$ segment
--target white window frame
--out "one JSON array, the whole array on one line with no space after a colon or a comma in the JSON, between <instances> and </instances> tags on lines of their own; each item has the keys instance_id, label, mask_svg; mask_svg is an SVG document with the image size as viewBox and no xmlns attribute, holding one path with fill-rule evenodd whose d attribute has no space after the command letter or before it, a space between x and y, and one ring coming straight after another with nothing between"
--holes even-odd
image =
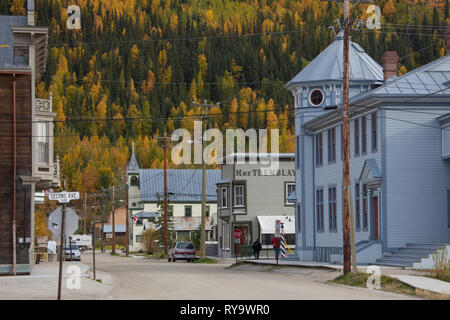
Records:
<instances>
[{"instance_id":1,"label":"white window frame","mask_svg":"<svg viewBox=\"0 0 450 320\"><path fill-rule=\"evenodd\" d=\"M288 198L290 194L290 193L295 192L295 182L286 182L285 185L285 205L290 205L294 206L295 204L294 202L290 202L289 203ZM289 192L289 187L287 186L291 186L292 185L294 186L294 190L291 192Z\"/></svg>"},{"instance_id":2,"label":"white window frame","mask_svg":"<svg viewBox=\"0 0 450 320\"><path fill-rule=\"evenodd\" d=\"M49 162L49 127L48 123L44 122L38 122L37 125L37 148L38 148L37 152L38 162L40 163L44 163L48 164Z\"/></svg>"},{"instance_id":3,"label":"white window frame","mask_svg":"<svg viewBox=\"0 0 450 320\"><path fill-rule=\"evenodd\" d=\"M244 185L240 184L238 185L234 185L233 188L233 206L236 207L245 207L245 190ZM240 204L237 203L237 199L238 199L236 191L237 189L241 189L242 190L242 194L238 196L242 199L242 203Z\"/></svg>"},{"instance_id":4,"label":"white window frame","mask_svg":"<svg viewBox=\"0 0 450 320\"><path fill-rule=\"evenodd\" d=\"M221 208L228 208L228 187L222 187L221 190ZM225 193L225 197L224 199L224 195Z\"/></svg>"}]
</instances>

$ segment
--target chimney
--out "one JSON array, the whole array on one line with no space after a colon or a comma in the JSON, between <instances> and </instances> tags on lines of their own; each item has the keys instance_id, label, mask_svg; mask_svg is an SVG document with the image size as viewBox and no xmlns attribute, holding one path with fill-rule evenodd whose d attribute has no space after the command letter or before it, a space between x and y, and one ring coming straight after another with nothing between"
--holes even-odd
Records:
<instances>
[{"instance_id":1,"label":"chimney","mask_svg":"<svg viewBox=\"0 0 450 320\"><path fill-rule=\"evenodd\" d=\"M450 54L450 26L448 27L447 28L445 33L446 41L446 53L449 54Z\"/></svg>"},{"instance_id":2,"label":"chimney","mask_svg":"<svg viewBox=\"0 0 450 320\"><path fill-rule=\"evenodd\" d=\"M27 0L27 22L28 26L35 26L35 20L34 16L35 12L35 5L34 0Z\"/></svg>"},{"instance_id":3,"label":"chimney","mask_svg":"<svg viewBox=\"0 0 450 320\"><path fill-rule=\"evenodd\" d=\"M386 51L383 55L381 59L383 67L384 79L384 81L386 81L392 77L397 76L398 66L399 57L396 51Z\"/></svg>"}]
</instances>

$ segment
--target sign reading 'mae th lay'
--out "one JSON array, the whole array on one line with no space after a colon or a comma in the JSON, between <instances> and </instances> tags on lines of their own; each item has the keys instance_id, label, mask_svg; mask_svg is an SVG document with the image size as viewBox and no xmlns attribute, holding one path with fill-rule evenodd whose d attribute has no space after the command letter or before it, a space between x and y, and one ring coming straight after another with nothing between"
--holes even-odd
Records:
<instances>
[{"instance_id":1,"label":"sign reading 'mae th lay'","mask_svg":"<svg viewBox=\"0 0 450 320\"><path fill-rule=\"evenodd\" d=\"M61 203L67 203L72 200L76 200L80 198L79 192L68 192L62 191L64 192L53 193L49 193L48 196L50 201L55 200L59 201Z\"/></svg>"}]
</instances>

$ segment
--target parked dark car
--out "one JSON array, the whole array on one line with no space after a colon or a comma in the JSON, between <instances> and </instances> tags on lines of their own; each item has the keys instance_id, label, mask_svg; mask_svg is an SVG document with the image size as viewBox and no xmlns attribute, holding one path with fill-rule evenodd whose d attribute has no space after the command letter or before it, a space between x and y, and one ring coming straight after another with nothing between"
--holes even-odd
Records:
<instances>
[{"instance_id":1,"label":"parked dark car","mask_svg":"<svg viewBox=\"0 0 450 320\"><path fill-rule=\"evenodd\" d=\"M176 242L174 247L169 250L168 257L168 261L170 262L174 262L177 260L187 260L187 262L191 262L191 261L195 260L195 248L192 242L184 241L179 241L177 242Z\"/></svg>"}]
</instances>

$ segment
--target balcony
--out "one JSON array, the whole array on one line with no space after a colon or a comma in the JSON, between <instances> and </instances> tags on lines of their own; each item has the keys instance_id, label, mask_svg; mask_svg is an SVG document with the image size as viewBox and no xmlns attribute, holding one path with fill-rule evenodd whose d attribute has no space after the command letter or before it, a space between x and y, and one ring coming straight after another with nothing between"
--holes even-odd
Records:
<instances>
[{"instance_id":1,"label":"balcony","mask_svg":"<svg viewBox=\"0 0 450 320\"><path fill-rule=\"evenodd\" d=\"M53 121L56 117L56 113L52 112L52 95L50 91L49 99L34 99L34 119L36 123L34 125L33 150L33 176L40 178L40 179L36 184L36 189L41 190L59 186L59 160L58 155L54 161L53 148Z\"/></svg>"},{"instance_id":2,"label":"balcony","mask_svg":"<svg viewBox=\"0 0 450 320\"><path fill-rule=\"evenodd\" d=\"M38 112L52 112L52 96L50 93L50 99L35 99L34 102L34 110Z\"/></svg>"}]
</instances>

